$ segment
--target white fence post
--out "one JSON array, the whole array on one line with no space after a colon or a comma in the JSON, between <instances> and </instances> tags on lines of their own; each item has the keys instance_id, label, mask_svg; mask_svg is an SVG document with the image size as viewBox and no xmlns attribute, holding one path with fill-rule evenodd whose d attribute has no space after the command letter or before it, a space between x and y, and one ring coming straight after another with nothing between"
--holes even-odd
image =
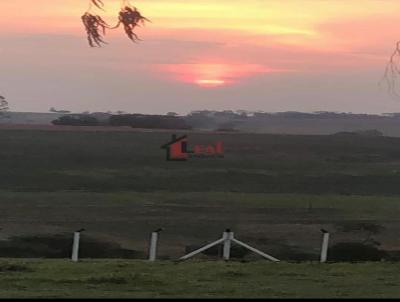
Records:
<instances>
[{"instance_id":1,"label":"white fence post","mask_svg":"<svg viewBox=\"0 0 400 302\"><path fill-rule=\"evenodd\" d=\"M72 261L74 262L78 262L79 260L79 250L80 236L80 232L75 232L74 235L73 243L72 256Z\"/></svg>"},{"instance_id":2,"label":"white fence post","mask_svg":"<svg viewBox=\"0 0 400 302\"><path fill-rule=\"evenodd\" d=\"M276 262L281 261L248 245L234 238L234 234L231 230L227 229L223 234L222 238L201 248L194 251L180 258L179 260L186 260L213 247L217 245L223 244L223 260L230 260L232 243L235 243L267 259Z\"/></svg>"},{"instance_id":3,"label":"white fence post","mask_svg":"<svg viewBox=\"0 0 400 302\"><path fill-rule=\"evenodd\" d=\"M328 258L328 252L330 236L329 232L325 231L326 230L321 230L323 233L323 239L321 251L321 255L320 262L322 263L326 263Z\"/></svg>"},{"instance_id":4,"label":"white fence post","mask_svg":"<svg viewBox=\"0 0 400 302\"><path fill-rule=\"evenodd\" d=\"M223 235L224 242L223 251L223 259L226 260L230 260L231 248L231 241L234 237L234 233L229 230L227 230Z\"/></svg>"},{"instance_id":5,"label":"white fence post","mask_svg":"<svg viewBox=\"0 0 400 302\"><path fill-rule=\"evenodd\" d=\"M149 254L149 261L156 261L157 255L157 251L158 239L159 233L157 232L152 232L150 241Z\"/></svg>"}]
</instances>

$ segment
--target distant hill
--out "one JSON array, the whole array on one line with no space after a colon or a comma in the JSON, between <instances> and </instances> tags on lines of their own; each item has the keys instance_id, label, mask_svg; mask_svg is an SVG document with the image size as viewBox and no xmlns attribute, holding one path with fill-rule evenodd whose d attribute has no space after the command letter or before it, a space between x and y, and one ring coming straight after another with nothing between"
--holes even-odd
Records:
<instances>
[{"instance_id":1,"label":"distant hill","mask_svg":"<svg viewBox=\"0 0 400 302\"><path fill-rule=\"evenodd\" d=\"M219 112L204 110L202 111L194 111L186 117L190 125L196 128L212 130L223 128L235 129L244 132L275 134L316 135L329 135L337 133L368 131L372 129L378 133L388 136L400 137L400 114L396 113L388 113L380 115L327 112L304 113L302 112L285 112L271 113L263 112L223 111Z\"/></svg>"},{"instance_id":2,"label":"distant hill","mask_svg":"<svg viewBox=\"0 0 400 302\"><path fill-rule=\"evenodd\" d=\"M252 118L242 122L236 127L241 131L261 133L309 135L328 135L343 132L360 132L374 129L386 136L391 136L400 137L400 117L374 116L367 116L362 117L350 115L345 115L338 117L329 117L317 116L307 117L273 116L258 118Z\"/></svg>"},{"instance_id":3,"label":"distant hill","mask_svg":"<svg viewBox=\"0 0 400 302\"><path fill-rule=\"evenodd\" d=\"M349 132L339 132L332 135L336 136L354 136L373 137L377 137L384 136L383 133L375 129L370 129L372 130L365 130Z\"/></svg>"}]
</instances>

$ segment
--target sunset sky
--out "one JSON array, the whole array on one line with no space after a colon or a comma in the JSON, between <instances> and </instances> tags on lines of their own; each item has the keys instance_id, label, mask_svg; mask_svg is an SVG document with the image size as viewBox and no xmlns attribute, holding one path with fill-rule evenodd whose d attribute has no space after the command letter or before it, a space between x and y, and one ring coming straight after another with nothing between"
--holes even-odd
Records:
<instances>
[{"instance_id":1,"label":"sunset sky","mask_svg":"<svg viewBox=\"0 0 400 302\"><path fill-rule=\"evenodd\" d=\"M393 99L377 85L383 74L386 62L400 36L400 0L394 0L139 0L131 2L152 22L136 31L143 41L137 44L130 42L121 29L108 33L106 39L109 44L101 48L89 48L80 17L88 8L89 0L0 0L0 94L6 97L14 111L47 111L51 107L79 112L88 110L93 111L123 110L128 112L163 113L170 111L182 113L202 109L240 109L272 111L328 111L381 113L386 112L400 112L400 100ZM106 13L94 8L93 13L102 14L110 24L115 24L121 0L104 0Z\"/></svg>"}]
</instances>

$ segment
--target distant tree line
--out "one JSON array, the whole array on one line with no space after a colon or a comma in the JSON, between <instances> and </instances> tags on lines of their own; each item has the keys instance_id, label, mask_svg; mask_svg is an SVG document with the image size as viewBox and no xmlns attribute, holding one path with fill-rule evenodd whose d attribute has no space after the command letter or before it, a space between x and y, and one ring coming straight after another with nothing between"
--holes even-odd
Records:
<instances>
[{"instance_id":1,"label":"distant tree line","mask_svg":"<svg viewBox=\"0 0 400 302\"><path fill-rule=\"evenodd\" d=\"M179 117L171 115L154 115L132 114L125 114L121 115L114 115L110 117L109 122L110 126L130 126L134 128L164 129L189 129L191 128L186 122L184 118Z\"/></svg>"},{"instance_id":2,"label":"distant tree line","mask_svg":"<svg viewBox=\"0 0 400 302\"><path fill-rule=\"evenodd\" d=\"M374 114L364 114L344 113L321 111L310 113L298 112L294 111L270 113L261 111L231 110L216 111L208 110L201 110L197 111L193 111L183 117L174 112L169 112L165 115L126 114L121 111L116 114L97 112L93 113L85 112L81 114L66 114L54 121L53 124L58 125L89 126L98 126L102 125L109 126L127 126L135 128L162 129L212 129L222 131L237 131L242 123L253 120L258 121L269 119L342 119L400 119L400 113L388 113L380 115Z\"/></svg>"},{"instance_id":3,"label":"distant tree line","mask_svg":"<svg viewBox=\"0 0 400 302\"><path fill-rule=\"evenodd\" d=\"M81 126L96 126L100 125L98 119L92 116L83 114L81 115L65 115L60 117L52 122L55 125L62 125Z\"/></svg>"},{"instance_id":4,"label":"distant tree line","mask_svg":"<svg viewBox=\"0 0 400 302\"><path fill-rule=\"evenodd\" d=\"M67 114L71 113L71 111L65 110L58 110L53 107L52 107L48 110L53 113L58 113Z\"/></svg>"},{"instance_id":5,"label":"distant tree line","mask_svg":"<svg viewBox=\"0 0 400 302\"><path fill-rule=\"evenodd\" d=\"M190 127L184 118L173 115L155 115L133 114L128 114L110 115L108 118L101 120L93 114L76 114L72 115L65 115L60 117L52 122L55 125L87 126L127 126L135 128L158 129L178 129L187 130L192 128Z\"/></svg>"},{"instance_id":6,"label":"distant tree line","mask_svg":"<svg viewBox=\"0 0 400 302\"><path fill-rule=\"evenodd\" d=\"M0 113L5 111L9 109L8 104L8 103L5 98L6 97L4 97L0 95Z\"/></svg>"},{"instance_id":7,"label":"distant tree line","mask_svg":"<svg viewBox=\"0 0 400 302\"><path fill-rule=\"evenodd\" d=\"M315 111L317 112L299 112L295 111L275 112L256 111L240 110L233 111L231 110L216 111L210 110L200 110L196 111L193 111L188 114L187 117L194 118L224 118L237 119L260 118L275 118L273 117L282 118L280 117L289 118L319 118L317 119L326 118L341 118L345 117L354 118L375 118L379 119L386 118L400 118L400 113L385 113L381 115L375 114L362 114L347 112Z\"/></svg>"}]
</instances>

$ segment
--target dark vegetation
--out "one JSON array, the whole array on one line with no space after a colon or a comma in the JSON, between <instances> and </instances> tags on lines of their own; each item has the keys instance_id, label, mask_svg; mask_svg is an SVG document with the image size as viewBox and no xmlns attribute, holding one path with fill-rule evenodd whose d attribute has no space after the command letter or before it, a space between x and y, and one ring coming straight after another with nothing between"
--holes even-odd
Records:
<instances>
[{"instance_id":1,"label":"dark vegetation","mask_svg":"<svg viewBox=\"0 0 400 302\"><path fill-rule=\"evenodd\" d=\"M183 118L178 117L169 115L161 116L163 115L153 115L131 114L125 115L114 115L110 117L109 122L110 126L130 126L134 128L162 129L181 129L186 130L190 129L190 127Z\"/></svg>"},{"instance_id":2,"label":"dark vegetation","mask_svg":"<svg viewBox=\"0 0 400 302\"><path fill-rule=\"evenodd\" d=\"M82 126L95 126L100 125L99 121L96 118L89 115L64 115L66 116L62 116L53 122L54 125L63 125Z\"/></svg>"},{"instance_id":3,"label":"dark vegetation","mask_svg":"<svg viewBox=\"0 0 400 302\"><path fill-rule=\"evenodd\" d=\"M387 261L393 260L387 252L380 249L372 245L365 244L357 242L343 242L335 245L330 248L330 254L329 258L331 262L357 262L374 261L389 260Z\"/></svg>"},{"instance_id":4,"label":"dark vegetation","mask_svg":"<svg viewBox=\"0 0 400 302\"><path fill-rule=\"evenodd\" d=\"M191 128L183 118L169 115L154 115L132 114L111 115L108 117L99 117L98 114L80 114L78 115L65 115L53 121L54 125L86 126L128 126L134 128L161 129L172 129L189 130Z\"/></svg>"},{"instance_id":5,"label":"dark vegetation","mask_svg":"<svg viewBox=\"0 0 400 302\"><path fill-rule=\"evenodd\" d=\"M357 131L349 131L339 132L332 135L341 136L372 136L370 137L384 136L382 132L375 129L371 130Z\"/></svg>"},{"instance_id":6,"label":"dark vegetation","mask_svg":"<svg viewBox=\"0 0 400 302\"><path fill-rule=\"evenodd\" d=\"M0 257L7 258L67 258L71 257L72 238L71 234L55 234L53 235L23 236L12 237L7 240L0 241ZM80 248L81 251L80 256L84 258L114 258L137 259L143 259L145 253L121 248L116 242L109 242L88 236L82 234Z\"/></svg>"},{"instance_id":7,"label":"dark vegetation","mask_svg":"<svg viewBox=\"0 0 400 302\"><path fill-rule=\"evenodd\" d=\"M5 111L9 109L8 104L8 103L5 98L6 97L4 97L0 95L0 114Z\"/></svg>"},{"instance_id":8,"label":"dark vegetation","mask_svg":"<svg viewBox=\"0 0 400 302\"><path fill-rule=\"evenodd\" d=\"M182 117L172 111L164 115L152 115L136 114L84 113L80 115L70 114L75 119L66 119L54 121L57 125L76 125L75 120L78 116L98 119L98 126L130 126L154 129L187 129L214 130L224 132L240 132L305 134L332 134L344 136L377 136L390 135L399 136L400 114L394 113L380 115L325 112L306 113L298 112L280 112L276 113L224 110L226 111L194 111Z\"/></svg>"}]
</instances>

